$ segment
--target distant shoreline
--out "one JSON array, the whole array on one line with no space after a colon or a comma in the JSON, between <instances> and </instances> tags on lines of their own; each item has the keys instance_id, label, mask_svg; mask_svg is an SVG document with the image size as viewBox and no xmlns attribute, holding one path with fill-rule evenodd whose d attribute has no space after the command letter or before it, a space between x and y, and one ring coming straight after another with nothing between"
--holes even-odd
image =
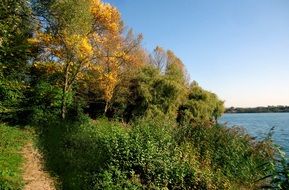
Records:
<instances>
[{"instance_id":1,"label":"distant shoreline","mask_svg":"<svg viewBox=\"0 0 289 190\"><path fill-rule=\"evenodd\" d=\"M287 112L224 112L224 114L244 114L257 113L289 113L289 111L285 111Z\"/></svg>"},{"instance_id":2,"label":"distant shoreline","mask_svg":"<svg viewBox=\"0 0 289 190\"><path fill-rule=\"evenodd\" d=\"M260 107L246 108L234 107L226 108L225 113L288 113L289 111L289 106L268 106L266 107Z\"/></svg>"}]
</instances>

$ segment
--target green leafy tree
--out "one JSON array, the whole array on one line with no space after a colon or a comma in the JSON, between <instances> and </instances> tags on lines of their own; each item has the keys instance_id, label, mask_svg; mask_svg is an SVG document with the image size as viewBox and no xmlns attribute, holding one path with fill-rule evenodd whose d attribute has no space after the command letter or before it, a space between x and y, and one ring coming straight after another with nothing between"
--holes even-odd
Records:
<instances>
[{"instance_id":1,"label":"green leafy tree","mask_svg":"<svg viewBox=\"0 0 289 190\"><path fill-rule=\"evenodd\" d=\"M217 96L213 93L210 92L203 89L197 84L194 82L191 86L186 100L184 102L179 108L178 112L178 116L177 120L181 123L194 123L199 122L216 123L218 118L219 118L224 111L224 108L223 101L219 100Z\"/></svg>"},{"instance_id":2,"label":"green leafy tree","mask_svg":"<svg viewBox=\"0 0 289 190\"><path fill-rule=\"evenodd\" d=\"M0 111L1 115L9 117L15 117L15 113L21 110L21 105L24 99L23 93L27 88L27 73L29 65L28 61L33 56L34 50L29 42L34 25L34 22L32 18L31 9L27 1L23 0L5 0L0 2Z\"/></svg>"}]
</instances>

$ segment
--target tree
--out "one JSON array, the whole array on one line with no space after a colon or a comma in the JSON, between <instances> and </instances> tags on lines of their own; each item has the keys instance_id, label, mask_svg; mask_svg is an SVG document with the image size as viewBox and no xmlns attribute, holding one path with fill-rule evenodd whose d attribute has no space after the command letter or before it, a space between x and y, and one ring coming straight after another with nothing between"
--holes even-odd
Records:
<instances>
[{"instance_id":1,"label":"tree","mask_svg":"<svg viewBox=\"0 0 289 190\"><path fill-rule=\"evenodd\" d=\"M34 41L41 49L37 62L42 62L53 63L62 67L63 76L62 85L62 96L61 115L64 119L67 111L67 97L80 72L83 68L87 67L92 56L93 50L89 40L88 34L90 33L92 24L92 16L90 12L91 2L86 0L77 1L73 0L61 1L44 1L40 0L35 3L34 10L42 20L40 20L41 26L42 28L35 35Z\"/></svg>"},{"instance_id":2,"label":"tree","mask_svg":"<svg viewBox=\"0 0 289 190\"><path fill-rule=\"evenodd\" d=\"M153 52L150 56L150 63L160 70L161 72L165 72L164 71L167 66L166 63L167 65L167 54L164 49L158 46L153 50Z\"/></svg>"},{"instance_id":3,"label":"tree","mask_svg":"<svg viewBox=\"0 0 289 190\"><path fill-rule=\"evenodd\" d=\"M136 49L139 49L140 43L142 39L142 36L139 36L136 38L133 36L132 31L129 31L126 38L124 38L120 35L114 37L112 41L110 37L110 42L103 43L102 51L104 51L105 56L102 56L98 61L97 65L100 69L98 70L100 71L98 80L100 88L103 93L103 98L105 101L105 106L104 113L105 115L111 105L111 101L113 97L115 92L116 86L120 83L124 73L128 74L128 70L130 70L136 67L140 64L134 55Z\"/></svg>"},{"instance_id":4,"label":"tree","mask_svg":"<svg viewBox=\"0 0 289 190\"><path fill-rule=\"evenodd\" d=\"M0 113L9 117L17 112L21 110L21 105L24 100L23 92L27 87L27 73L29 65L27 60L30 60L33 55L33 49L29 43L29 39L34 28L34 21L33 21L30 7L27 1L23 0L6 0L0 2Z\"/></svg>"},{"instance_id":5,"label":"tree","mask_svg":"<svg viewBox=\"0 0 289 190\"><path fill-rule=\"evenodd\" d=\"M167 61L165 71L165 75L166 75L179 83L183 83L184 85L188 85L189 83L189 78L184 65L180 58L179 58L170 50L168 50L167 53Z\"/></svg>"},{"instance_id":6,"label":"tree","mask_svg":"<svg viewBox=\"0 0 289 190\"><path fill-rule=\"evenodd\" d=\"M65 118L67 110L67 96L71 91L73 86L79 78L83 77L88 70L93 70L102 72L101 85L104 89L105 98L109 100L111 97L110 89L114 87L116 73L110 72L119 65L112 63L116 56L122 57L122 55L115 55L111 56L108 51L110 46L116 47L116 45L120 39L120 32L122 28L119 12L113 7L98 0L84 0L78 1L74 0L60 1L50 1L49 3L39 0L36 4L36 11L44 21L42 23L43 30L35 35L35 40L42 49L42 51L38 58L43 62L53 62L63 67L63 90L61 112L62 118ZM104 63L110 66L107 69L100 64L100 60L105 60Z\"/></svg>"},{"instance_id":7,"label":"tree","mask_svg":"<svg viewBox=\"0 0 289 190\"><path fill-rule=\"evenodd\" d=\"M223 101L219 100L217 96L213 93L210 92L203 89L198 85L194 82L190 87L189 92L187 98L181 106L179 107L177 119L179 123L199 123L197 122L206 123L216 123L218 118L219 118L224 111L224 108Z\"/></svg>"},{"instance_id":8,"label":"tree","mask_svg":"<svg viewBox=\"0 0 289 190\"><path fill-rule=\"evenodd\" d=\"M0 3L0 54L1 72L6 76L21 78L26 71L22 68L25 68L27 64L27 61L31 54L29 45L28 40L31 35L33 28L31 11L29 7L28 2L24 0L5 0Z\"/></svg>"},{"instance_id":9,"label":"tree","mask_svg":"<svg viewBox=\"0 0 289 190\"><path fill-rule=\"evenodd\" d=\"M188 83L185 85L188 85L189 78L184 65L180 58L177 57L174 53L174 52L170 50L166 51L162 48L158 46L157 46L149 57L150 59L149 63L159 70L161 73L168 76L181 83Z\"/></svg>"}]
</instances>

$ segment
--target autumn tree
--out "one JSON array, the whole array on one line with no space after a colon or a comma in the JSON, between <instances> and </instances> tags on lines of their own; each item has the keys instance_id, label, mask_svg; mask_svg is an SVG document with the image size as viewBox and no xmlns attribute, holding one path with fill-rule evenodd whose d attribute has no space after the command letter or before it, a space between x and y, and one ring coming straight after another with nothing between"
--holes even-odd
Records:
<instances>
[{"instance_id":1,"label":"autumn tree","mask_svg":"<svg viewBox=\"0 0 289 190\"><path fill-rule=\"evenodd\" d=\"M67 97L79 73L83 67L87 66L92 55L92 48L88 39L88 35L91 30L92 18L90 11L91 2L86 0L78 1L73 0L63 1L45 1L39 0L34 3L34 9L40 20L41 28L38 32L34 34L34 38L30 40L40 47L41 51L36 62L34 63L35 65L43 63L52 63L61 66L63 75L62 84L62 95L61 114L62 118L65 118L67 106Z\"/></svg>"},{"instance_id":2,"label":"autumn tree","mask_svg":"<svg viewBox=\"0 0 289 190\"><path fill-rule=\"evenodd\" d=\"M63 82L62 86L63 90L61 112L62 118L65 118L67 95L72 89L73 84L79 79L84 77L84 75L90 71L94 71L99 73L99 84L104 93L104 97L108 103L111 98L118 74L117 71L120 66L120 59L125 60L126 50L123 48L121 35L122 27L119 12L113 7L98 0L83 0L81 1L71 0L65 1L50 1L50 4L45 1L37 1L35 10L43 19L43 30L35 35L35 42L43 49L39 57L39 61L50 62L63 66Z\"/></svg>"},{"instance_id":3,"label":"autumn tree","mask_svg":"<svg viewBox=\"0 0 289 190\"><path fill-rule=\"evenodd\" d=\"M93 76L98 76L96 79L98 83L99 87L102 92L102 97L105 102L104 113L105 115L111 105L113 97L115 97L116 87L122 83L125 78L129 78L130 72L134 72L132 70L138 67L143 63L139 59L135 54L140 53L140 43L142 38L143 37L139 36L135 38L130 30L125 37L119 34L109 38L106 42L102 43L103 46L100 48L103 56L99 56L97 60L97 64L95 64L97 69L93 74Z\"/></svg>"},{"instance_id":4,"label":"autumn tree","mask_svg":"<svg viewBox=\"0 0 289 190\"><path fill-rule=\"evenodd\" d=\"M123 66L119 73L118 82L115 87L112 98L110 102L108 113L107 115L111 117L111 116L119 118L123 118L126 109L129 101L131 101L129 99L131 92L130 85L132 80L137 76L144 66L145 65L149 62L149 57L147 52L143 49L139 43L135 43L137 38L134 41L128 40L134 43L130 43L136 45L133 45L128 54L129 58L128 60ZM131 36L130 39L134 39L134 36Z\"/></svg>"},{"instance_id":5,"label":"autumn tree","mask_svg":"<svg viewBox=\"0 0 289 190\"><path fill-rule=\"evenodd\" d=\"M190 98L190 94L198 93L199 89L190 87L187 73L183 63L171 50L167 51L160 47L156 47L151 55L147 55L146 51L141 46L142 35L135 36L131 30L125 30L118 10L112 6L99 0L76 0L54 1L35 0L34 5L34 11L39 21L39 30L33 34L33 38L29 39L29 43L35 46L40 50L37 58L33 63L33 79L40 80L44 79L44 84L53 84L55 95L59 88L62 88L60 109L62 118L65 118L69 104L78 99L84 99L84 107L88 112L99 110L105 115L118 115L122 117L132 118L136 116L161 114L174 118L183 111L179 106L192 105L189 109L183 108L195 118L194 109L198 109L200 101L193 105L194 98ZM204 108L204 112L209 113L209 119L220 116L222 103L214 100L218 98L202 90L200 91L210 98L205 98L203 102L209 109L200 106L200 110ZM47 101L46 106L60 104ZM49 99L59 103L54 97ZM39 73L44 74L39 77ZM44 88L35 88L42 90ZM50 92L49 88L46 92ZM202 116L200 118L208 118Z\"/></svg>"}]
</instances>

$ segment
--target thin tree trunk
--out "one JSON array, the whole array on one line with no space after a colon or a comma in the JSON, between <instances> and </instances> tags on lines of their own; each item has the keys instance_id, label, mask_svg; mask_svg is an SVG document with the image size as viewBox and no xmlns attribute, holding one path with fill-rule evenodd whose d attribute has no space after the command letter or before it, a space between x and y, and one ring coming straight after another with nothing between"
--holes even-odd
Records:
<instances>
[{"instance_id":1,"label":"thin tree trunk","mask_svg":"<svg viewBox=\"0 0 289 190\"><path fill-rule=\"evenodd\" d=\"M106 115L109 105L109 103L110 102L106 101L104 113L104 117Z\"/></svg>"},{"instance_id":2,"label":"thin tree trunk","mask_svg":"<svg viewBox=\"0 0 289 190\"><path fill-rule=\"evenodd\" d=\"M68 79L69 71L68 73L69 69L69 65L68 63L65 69L65 76L64 80L65 80L64 82L62 96L61 111L61 115L62 119L65 119L67 110L67 105L65 104L67 104L66 100L67 102L67 97L66 97L68 90Z\"/></svg>"},{"instance_id":3,"label":"thin tree trunk","mask_svg":"<svg viewBox=\"0 0 289 190\"><path fill-rule=\"evenodd\" d=\"M62 98L61 111L61 118L64 119L65 119L67 110L66 109L66 93L64 89L63 90Z\"/></svg>"}]
</instances>

